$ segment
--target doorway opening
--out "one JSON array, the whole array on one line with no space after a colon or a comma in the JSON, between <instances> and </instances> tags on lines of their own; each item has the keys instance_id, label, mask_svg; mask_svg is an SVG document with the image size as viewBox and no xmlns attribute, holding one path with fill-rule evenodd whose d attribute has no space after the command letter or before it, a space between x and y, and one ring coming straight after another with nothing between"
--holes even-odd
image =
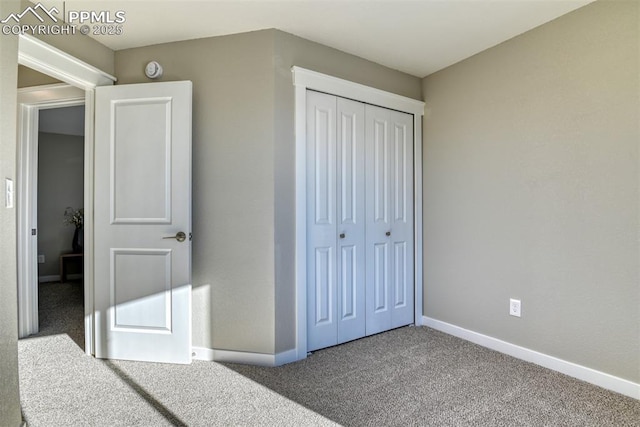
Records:
<instances>
[{"instance_id":1,"label":"doorway opening","mask_svg":"<svg viewBox=\"0 0 640 427\"><path fill-rule=\"evenodd\" d=\"M96 86L113 85L115 78L31 36L19 35L18 62L22 70L28 72L31 78L18 85L24 88L18 90L18 107L17 212L18 314L19 337L25 337L38 332L39 323L38 308L38 288L39 284L37 230L37 192L32 190L37 187L37 156L38 126L40 110L81 105L85 106L84 166L83 171L84 188L83 193L83 204L85 216L84 251L82 266L84 281L80 285L84 292L84 346L85 354L94 354L93 326L94 322L93 291L93 157L94 95Z\"/></svg>"},{"instance_id":2,"label":"doorway opening","mask_svg":"<svg viewBox=\"0 0 640 427\"><path fill-rule=\"evenodd\" d=\"M23 338L40 332L40 302L50 303L55 299L50 296L40 300L40 283L48 291L55 289L45 283L60 282L61 276L67 275L60 271L62 256L67 254L63 241L66 203L73 204L77 210L85 208L85 193L85 91L63 83L57 83L18 89L19 142L18 147L18 285L19 307L19 337ZM85 348L84 326L80 325L75 328L75 340L81 348ZM46 320L69 317L52 315L48 308ZM82 256L76 256L76 260L82 273ZM70 299L67 294L59 300L67 303ZM78 286L83 293L85 284L81 281ZM45 328L44 335L53 333L49 328ZM84 313L84 300L78 308ZM33 70L21 67L33 74ZM65 207L60 208L59 203L64 203ZM42 75L42 80L49 77Z\"/></svg>"},{"instance_id":3,"label":"doorway opening","mask_svg":"<svg viewBox=\"0 0 640 427\"><path fill-rule=\"evenodd\" d=\"M84 349L84 284L83 280L84 190L84 121L85 109L83 104L61 107L39 109L38 117L36 185L35 189L37 204L36 212L37 226L36 233L38 265L38 308L39 330L35 336L66 334L80 347Z\"/></svg>"}]
</instances>

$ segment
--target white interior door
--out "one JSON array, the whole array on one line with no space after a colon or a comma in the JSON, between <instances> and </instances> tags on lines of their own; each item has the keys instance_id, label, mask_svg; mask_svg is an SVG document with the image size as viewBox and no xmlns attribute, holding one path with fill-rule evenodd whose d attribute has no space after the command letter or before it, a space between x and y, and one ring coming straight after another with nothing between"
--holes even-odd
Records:
<instances>
[{"instance_id":1,"label":"white interior door","mask_svg":"<svg viewBox=\"0 0 640 427\"><path fill-rule=\"evenodd\" d=\"M366 164L367 182L366 199L367 295L366 334L369 335L411 323L414 319L414 297L413 168L413 120L412 115L374 106L366 105Z\"/></svg>"},{"instance_id":2,"label":"white interior door","mask_svg":"<svg viewBox=\"0 0 640 427\"><path fill-rule=\"evenodd\" d=\"M96 88L95 131L95 296L96 357L174 363L191 363L191 126L192 82L154 83Z\"/></svg>"}]
</instances>

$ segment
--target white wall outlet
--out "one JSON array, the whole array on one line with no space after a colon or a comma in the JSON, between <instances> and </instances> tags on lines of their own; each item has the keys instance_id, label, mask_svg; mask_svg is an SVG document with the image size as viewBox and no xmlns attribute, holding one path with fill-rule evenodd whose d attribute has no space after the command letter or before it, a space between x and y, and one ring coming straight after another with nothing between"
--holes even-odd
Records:
<instances>
[{"instance_id":1,"label":"white wall outlet","mask_svg":"<svg viewBox=\"0 0 640 427\"><path fill-rule=\"evenodd\" d=\"M521 317L521 301L516 299L510 299L509 312L510 316Z\"/></svg>"},{"instance_id":2,"label":"white wall outlet","mask_svg":"<svg viewBox=\"0 0 640 427\"><path fill-rule=\"evenodd\" d=\"M6 192L5 193L5 204L6 208L13 208L14 206L14 189L13 180L6 178L5 183Z\"/></svg>"},{"instance_id":3,"label":"white wall outlet","mask_svg":"<svg viewBox=\"0 0 640 427\"><path fill-rule=\"evenodd\" d=\"M45 256L44 254L40 254L39 256L38 254L38 263L41 264L45 263Z\"/></svg>"}]
</instances>

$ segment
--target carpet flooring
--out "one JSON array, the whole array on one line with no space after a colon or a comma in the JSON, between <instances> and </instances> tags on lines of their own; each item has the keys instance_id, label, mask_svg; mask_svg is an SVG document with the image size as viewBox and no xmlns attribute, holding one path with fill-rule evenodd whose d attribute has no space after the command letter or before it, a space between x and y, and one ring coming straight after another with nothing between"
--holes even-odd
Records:
<instances>
[{"instance_id":1,"label":"carpet flooring","mask_svg":"<svg viewBox=\"0 0 640 427\"><path fill-rule=\"evenodd\" d=\"M640 426L640 402L424 327L407 327L315 352L303 361L274 368L196 361L187 366L120 361L103 361L85 355L82 349L82 290L78 283L41 285L41 333L19 342L21 394L24 417L29 426L244 426L321 426L325 425L374 426Z\"/></svg>"}]
</instances>

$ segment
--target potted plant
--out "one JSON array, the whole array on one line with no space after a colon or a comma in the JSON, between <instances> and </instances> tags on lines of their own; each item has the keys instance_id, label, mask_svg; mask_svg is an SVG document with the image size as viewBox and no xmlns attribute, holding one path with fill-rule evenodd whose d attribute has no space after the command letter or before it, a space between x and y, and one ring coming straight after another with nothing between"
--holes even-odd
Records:
<instances>
[{"instance_id":1,"label":"potted plant","mask_svg":"<svg viewBox=\"0 0 640 427\"><path fill-rule=\"evenodd\" d=\"M64 214L64 224L68 225L72 225L75 227L73 239L72 244L73 253L83 253L83 234L84 213L82 208L75 209L70 207L66 207Z\"/></svg>"}]
</instances>

